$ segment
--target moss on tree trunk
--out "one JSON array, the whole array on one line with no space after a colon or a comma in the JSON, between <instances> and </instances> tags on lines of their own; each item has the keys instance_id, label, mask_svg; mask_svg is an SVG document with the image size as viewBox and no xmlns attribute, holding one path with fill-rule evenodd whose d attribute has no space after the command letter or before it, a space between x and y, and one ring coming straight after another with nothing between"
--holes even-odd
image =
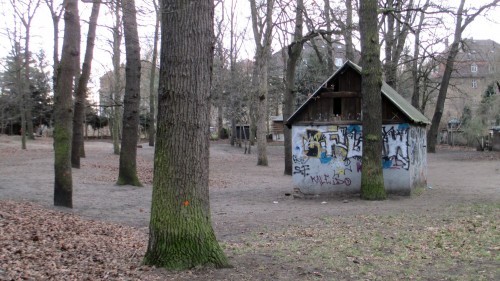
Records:
<instances>
[{"instance_id":1,"label":"moss on tree trunk","mask_svg":"<svg viewBox=\"0 0 500 281\"><path fill-rule=\"evenodd\" d=\"M64 37L61 61L58 69L56 91L54 107L54 152L55 156L54 161L55 178L54 187L54 205L72 208L72 180L71 159L73 106L72 102L73 86L74 77L76 73L76 65L79 55L79 29L78 1L74 0L68 0L66 6L64 20L65 18L65 26Z\"/></svg>"},{"instance_id":2,"label":"moss on tree trunk","mask_svg":"<svg viewBox=\"0 0 500 281\"><path fill-rule=\"evenodd\" d=\"M377 18L377 0L361 0L360 6L361 54L362 52L361 64L363 68L361 73L362 81L361 89L362 93L363 133L362 162L361 189L361 198L369 200L382 200L386 198L382 166L382 140L381 136L382 122L382 109L381 94L382 78L381 63L379 58L380 52Z\"/></svg>"},{"instance_id":3,"label":"moss on tree trunk","mask_svg":"<svg viewBox=\"0 0 500 281\"><path fill-rule=\"evenodd\" d=\"M162 13L160 65L160 82L159 86L157 135L155 147L154 174L149 241L144 260L144 264L178 270L187 269L197 266L228 267L229 263L218 243L211 225L208 183L209 161L209 144L210 96L213 55L213 24L214 2L209 0L198 1L195 10L189 2L181 0L165 0L162 7L162 11L175 11Z\"/></svg>"},{"instance_id":4,"label":"moss on tree trunk","mask_svg":"<svg viewBox=\"0 0 500 281\"><path fill-rule=\"evenodd\" d=\"M126 71L125 69L126 80L124 100L124 109L122 131L123 129L120 155L119 168L119 173L117 183L119 185L125 185L142 186L137 175L136 161L138 137L140 94L140 81L141 73L140 50L137 26L135 0L124 0L122 3L122 9L126 54Z\"/></svg>"}]
</instances>

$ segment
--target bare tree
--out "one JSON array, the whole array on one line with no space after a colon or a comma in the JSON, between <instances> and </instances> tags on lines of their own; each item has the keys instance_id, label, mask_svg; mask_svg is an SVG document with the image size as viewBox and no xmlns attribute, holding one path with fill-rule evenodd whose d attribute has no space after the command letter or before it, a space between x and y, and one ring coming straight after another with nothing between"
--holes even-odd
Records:
<instances>
[{"instance_id":1,"label":"bare tree","mask_svg":"<svg viewBox=\"0 0 500 281\"><path fill-rule=\"evenodd\" d=\"M498 6L499 0L495 0L486 5L480 6L479 8L470 10L464 8L465 0L461 0L456 13L456 21L453 41L448 54L444 71L441 81L441 85L437 99L435 111L432 120L431 126L427 135L427 150L431 153L435 153L436 149L438 131L442 115L443 115L444 105L450 80L454 65L454 61L459 49L460 43L462 39L462 34L469 24L475 20L475 18L490 8Z\"/></svg>"},{"instance_id":2,"label":"bare tree","mask_svg":"<svg viewBox=\"0 0 500 281\"><path fill-rule=\"evenodd\" d=\"M301 55L304 43L303 38L303 22L304 4L303 0L298 0L295 13L295 28L293 36L293 40L288 47L288 56L286 64L285 83L285 92L283 104L283 121L286 122L293 112L293 103L296 90L295 81L297 64ZM292 175L293 164L292 161L292 142L291 129L286 126L284 128L285 165L284 175Z\"/></svg>"},{"instance_id":3,"label":"bare tree","mask_svg":"<svg viewBox=\"0 0 500 281\"><path fill-rule=\"evenodd\" d=\"M120 144L122 112L122 93L121 70L120 64L121 50L120 50L122 38L122 20L120 15L121 5L121 0L115 0L111 2L110 8L113 12L114 16L114 24L112 28L113 39L112 46L113 79L111 95L111 100L113 104L112 109L112 114L111 131L113 142L113 154L120 155Z\"/></svg>"},{"instance_id":4,"label":"bare tree","mask_svg":"<svg viewBox=\"0 0 500 281\"><path fill-rule=\"evenodd\" d=\"M229 267L228 261L218 243L211 225L208 185L209 163L209 103L212 73L214 34L213 26L214 8L213 0L206 0L193 2L181 0L164 0L161 7L162 12L160 64L159 108L158 113L157 139L155 147L155 163L151 215L149 231L149 241L144 260L145 264L179 270L201 266L212 265L216 267Z\"/></svg>"},{"instance_id":5,"label":"bare tree","mask_svg":"<svg viewBox=\"0 0 500 281\"><path fill-rule=\"evenodd\" d=\"M87 85L90 77L94 46L96 34L97 23L100 7L100 1L94 1L92 7L92 9L89 21L89 27L87 37L87 42L84 60L82 67L82 72L79 77L76 89L74 109L73 126L72 150L71 159L73 168L80 168L80 157L84 157L83 125L85 117L85 110L87 91Z\"/></svg>"},{"instance_id":6,"label":"bare tree","mask_svg":"<svg viewBox=\"0 0 500 281\"><path fill-rule=\"evenodd\" d=\"M412 25L415 19L416 12L414 8L414 1L412 0L407 1L403 0L387 0L383 9L383 19L386 25L383 34L385 42L385 58L383 67L385 76L386 83L395 89L397 87L398 79L397 72L405 44Z\"/></svg>"},{"instance_id":7,"label":"bare tree","mask_svg":"<svg viewBox=\"0 0 500 281\"><path fill-rule=\"evenodd\" d=\"M411 102L415 108L420 109L420 86L419 65L421 66L423 64L423 60L420 57L420 48L421 48L420 44L421 40L420 35L422 31L423 26L426 15L425 12L429 6L430 0L426 0L426 1L421 10L418 24L414 32L414 49L413 60L411 68L413 84L413 92Z\"/></svg>"},{"instance_id":8,"label":"bare tree","mask_svg":"<svg viewBox=\"0 0 500 281\"><path fill-rule=\"evenodd\" d=\"M274 0L266 0L265 4L261 3L257 6L256 0L249 0L251 8L252 27L256 46L254 79L257 86L256 93L257 101L257 142L258 154L257 165L264 166L268 166L267 151L267 126L266 124L268 112L267 108L268 104L267 97L268 93L268 63L270 56L272 40L273 22L273 12Z\"/></svg>"},{"instance_id":9,"label":"bare tree","mask_svg":"<svg viewBox=\"0 0 500 281\"><path fill-rule=\"evenodd\" d=\"M386 198L383 173L381 161L382 157L382 138L381 134L382 122L382 106L381 98L382 72L380 60L380 52L377 13L377 0L360 0L360 9L359 13L360 17L361 47L361 65L363 69L361 73L362 109L363 118L362 122L363 126L362 135L363 135L362 158L361 199L374 200L382 200Z\"/></svg>"},{"instance_id":10,"label":"bare tree","mask_svg":"<svg viewBox=\"0 0 500 281\"><path fill-rule=\"evenodd\" d=\"M141 73L140 46L137 25L135 2L134 0L122 0L122 16L123 20L126 54L126 83L124 99L124 111L123 115L122 136L119 166L119 173L117 183L119 185L127 185L142 186L137 175L137 168L136 161L138 137L140 97L140 81Z\"/></svg>"},{"instance_id":11,"label":"bare tree","mask_svg":"<svg viewBox=\"0 0 500 281\"><path fill-rule=\"evenodd\" d=\"M65 21L65 26L61 61L58 69L56 91L54 107L54 150L55 154L54 163L55 178L54 187L54 205L72 208L72 182L71 159L71 145L72 129L73 107L72 101L73 85L74 78L77 66L77 59L79 56L79 25L78 0L66 0L65 13L64 17Z\"/></svg>"},{"instance_id":12,"label":"bare tree","mask_svg":"<svg viewBox=\"0 0 500 281\"><path fill-rule=\"evenodd\" d=\"M21 1L10 0L15 14L19 18L25 29L24 62L24 87L22 95L23 97L23 103L25 118L26 122L23 122L22 126L27 125L27 131L29 139L34 139L33 129L32 114L32 107L31 96L29 92L30 78L30 68L29 66L31 57L30 50L30 36L32 20L33 20L36 12L40 4L40 0L30 0L25 2ZM23 138L25 137L26 129L24 126L23 131ZM20 3L22 7L18 6Z\"/></svg>"},{"instance_id":13,"label":"bare tree","mask_svg":"<svg viewBox=\"0 0 500 281\"><path fill-rule=\"evenodd\" d=\"M53 85L57 85L57 80L56 78L59 61L59 23L62 14L64 10L62 3L56 6L53 0L44 0L51 14L53 25Z\"/></svg>"}]
</instances>

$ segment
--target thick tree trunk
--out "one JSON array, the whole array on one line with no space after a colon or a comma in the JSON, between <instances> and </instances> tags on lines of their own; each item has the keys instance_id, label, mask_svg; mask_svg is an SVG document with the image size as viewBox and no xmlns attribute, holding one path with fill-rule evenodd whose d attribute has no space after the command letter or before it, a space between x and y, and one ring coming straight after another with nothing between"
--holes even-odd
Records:
<instances>
[{"instance_id":1,"label":"thick tree trunk","mask_svg":"<svg viewBox=\"0 0 500 281\"><path fill-rule=\"evenodd\" d=\"M297 0L297 7L295 19L295 28L293 42L288 47L288 56L286 64L285 83L285 90L283 112L283 122L286 123L286 122L293 112L293 103L295 96L296 89L295 82L295 77L297 64L303 49L302 35L303 23L303 12L304 7L303 0ZM284 175L292 175L293 170L292 155L292 140L291 129L284 125L284 148L285 164ZM327 5L328 0L325 0L325 9ZM329 14L329 8L325 10Z\"/></svg>"},{"instance_id":2,"label":"thick tree trunk","mask_svg":"<svg viewBox=\"0 0 500 281\"><path fill-rule=\"evenodd\" d=\"M156 102L157 98L156 91L156 86L155 88L156 83L155 79L156 75L157 53L158 53L157 47L159 38L160 12L156 9L156 20L155 27L153 44L152 65L150 76L150 87L149 104L150 108L149 109L149 129L148 127L149 146L154 146L156 130L155 126L156 120ZM155 8L157 7L155 3Z\"/></svg>"},{"instance_id":3,"label":"thick tree trunk","mask_svg":"<svg viewBox=\"0 0 500 281\"><path fill-rule=\"evenodd\" d=\"M386 198L383 173L381 161L382 157L382 139L381 134L382 126L381 97L382 75L380 59L380 53L378 29L377 22L377 0L360 0L360 18L361 50L362 56L361 60L362 70L362 83L361 87L362 95L363 133L361 189L361 198L369 200L382 200Z\"/></svg>"},{"instance_id":4,"label":"thick tree trunk","mask_svg":"<svg viewBox=\"0 0 500 281\"><path fill-rule=\"evenodd\" d=\"M62 53L61 61L58 70L58 81L54 107L54 151L55 155L54 162L55 177L54 190L54 205L72 208L72 182L71 159L71 145L72 129L73 107L72 102L73 84L75 73L77 59L79 56L79 25L78 0L67 0L64 14L65 26Z\"/></svg>"},{"instance_id":5,"label":"thick tree trunk","mask_svg":"<svg viewBox=\"0 0 500 281\"><path fill-rule=\"evenodd\" d=\"M83 157L82 152L84 153L83 127L85 116L85 107L87 92L87 84L90 77L94 45L96 33L98 14L99 16L100 2L98 1L93 3L89 24L87 39L86 51L82 68L82 72L79 78L76 91L76 95L74 108L73 129L72 147L71 160L73 168L80 168L80 157Z\"/></svg>"},{"instance_id":6,"label":"thick tree trunk","mask_svg":"<svg viewBox=\"0 0 500 281\"><path fill-rule=\"evenodd\" d=\"M126 53L126 80L124 100L124 107L122 131L122 137L119 166L119 173L117 183L119 185L125 185L142 186L137 175L137 170L136 161L138 137L140 97L140 81L141 73L140 50L139 39L137 27L135 0L122 0L122 11Z\"/></svg>"},{"instance_id":7,"label":"thick tree trunk","mask_svg":"<svg viewBox=\"0 0 500 281\"><path fill-rule=\"evenodd\" d=\"M197 1L197 6L191 5L189 1L179 0L164 0L162 4L162 25L160 69L159 104L153 190L148 248L144 260L144 264L164 267L170 269L186 269L198 266L212 265L216 267L228 267L228 261L218 243L211 225L208 184L209 166L209 135L210 95L213 58L213 29L214 5L212 0Z\"/></svg>"}]
</instances>

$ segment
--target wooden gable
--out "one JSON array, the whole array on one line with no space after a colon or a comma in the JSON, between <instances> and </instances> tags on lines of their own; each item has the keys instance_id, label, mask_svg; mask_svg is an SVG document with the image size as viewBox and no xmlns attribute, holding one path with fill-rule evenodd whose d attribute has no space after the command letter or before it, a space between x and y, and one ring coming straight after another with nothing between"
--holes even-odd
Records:
<instances>
[{"instance_id":1,"label":"wooden gable","mask_svg":"<svg viewBox=\"0 0 500 281\"><path fill-rule=\"evenodd\" d=\"M318 88L316 92L310 96L306 102L287 120L287 126L294 124L300 125L361 124L362 120L361 70L360 67L348 61L340 69ZM382 98L382 121L384 124L412 122L415 118L410 118L408 112L402 111L409 106L409 103L402 105L396 104L405 102L403 98L395 100L393 96L396 92L391 88L389 95L383 91L389 87L385 82L381 92ZM422 118L429 122L423 115L417 117ZM411 114L417 114L412 111Z\"/></svg>"}]
</instances>

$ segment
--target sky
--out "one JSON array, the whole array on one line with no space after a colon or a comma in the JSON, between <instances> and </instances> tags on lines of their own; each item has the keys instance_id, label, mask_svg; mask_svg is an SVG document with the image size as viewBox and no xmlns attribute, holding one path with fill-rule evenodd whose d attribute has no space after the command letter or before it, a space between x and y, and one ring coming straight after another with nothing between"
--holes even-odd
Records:
<instances>
[{"instance_id":1,"label":"sky","mask_svg":"<svg viewBox=\"0 0 500 281\"><path fill-rule=\"evenodd\" d=\"M109 30L103 26L112 24L112 17L106 7L101 7L97 39L91 80L89 85L92 91L96 93L99 86L99 77L107 71L111 69L111 56L110 51L111 47L107 41L111 34ZM53 39L52 34L53 26L49 11L43 0L32 23L31 51L36 52L40 49L45 49L48 60L52 60ZM485 16L478 17L465 31L463 37L478 39L491 39L500 43L500 37L498 37L500 30L500 7ZM5 57L11 49L11 45L4 31L13 28L12 14L9 0L0 0L1 17L0 22L0 58ZM145 12L145 14L137 16L140 20L139 35L142 39L151 38L153 34L154 16L154 12ZM249 25L250 8L247 0L237 0L238 8L237 15L238 29L243 30L248 23ZM252 31L250 26L247 26L247 33L241 53L242 58L253 58L254 43ZM89 17L92 4L85 3L79 2L80 17L82 21L87 21ZM154 9L150 0L136 0L138 10ZM85 48L86 34L88 27L87 23L82 23L82 59L83 57ZM467 0L466 5L478 5L482 3L488 2L488 0ZM147 44L142 44L141 52L152 48ZM63 20L60 21L60 35L62 38L64 24ZM458 3L458 0L443 1L450 4ZM230 0L225 0L225 4L229 6ZM0 68L4 64L0 59ZM63 0L53 0L57 3ZM122 54L122 61L126 57ZM277 44L275 49L279 48ZM452 24L449 28L453 28Z\"/></svg>"}]
</instances>

